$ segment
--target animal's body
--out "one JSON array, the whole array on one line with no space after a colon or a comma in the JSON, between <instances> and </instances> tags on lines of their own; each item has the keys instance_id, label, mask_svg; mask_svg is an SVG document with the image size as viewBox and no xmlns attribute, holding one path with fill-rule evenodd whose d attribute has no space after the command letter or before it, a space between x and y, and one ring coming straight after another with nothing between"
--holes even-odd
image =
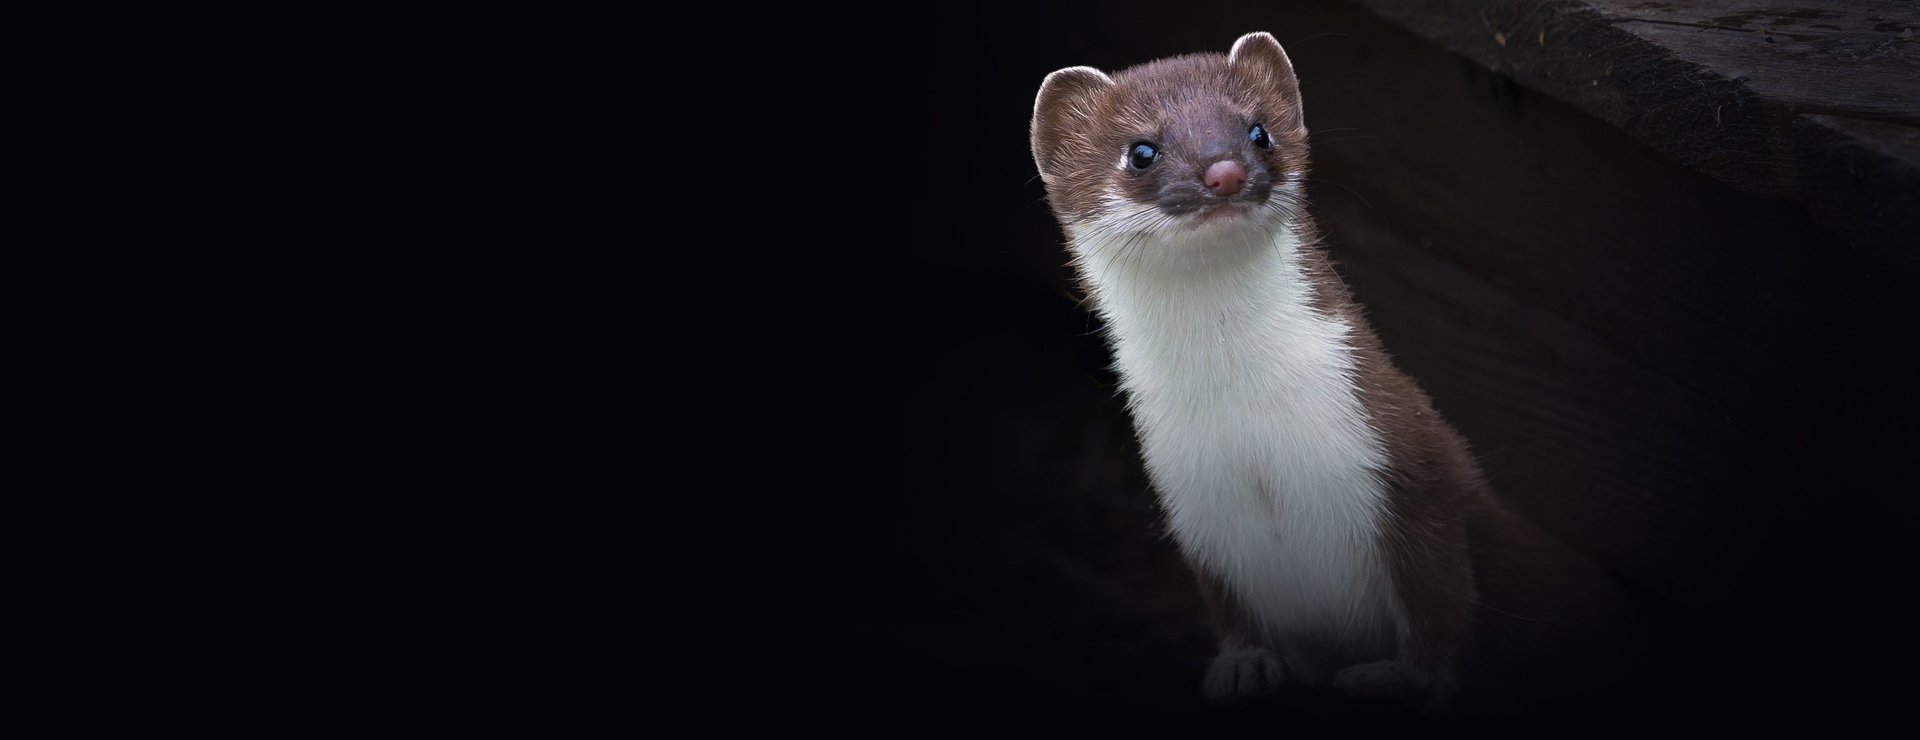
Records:
<instances>
[{"instance_id":1,"label":"animal's body","mask_svg":"<svg viewBox=\"0 0 1920 740\"><path fill-rule=\"evenodd\" d=\"M1045 78L1031 122L1032 150L1084 288L1105 325L1149 473L1173 534L1216 615L1221 647L1204 680L1207 694L1221 701L1299 685L1328 685L1364 697L1393 697L1432 707L1446 706L1467 675L1552 676L1584 672L1585 653L1603 648L1594 636L1620 620L1606 574L1538 529L1493 494L1462 437L1436 412L1427 394L1393 364L1332 265L1304 203L1308 137L1296 74L1286 54L1270 35L1243 36L1227 55L1191 55L1155 61L1111 75L1084 66L1062 69Z\"/></svg>"}]
</instances>

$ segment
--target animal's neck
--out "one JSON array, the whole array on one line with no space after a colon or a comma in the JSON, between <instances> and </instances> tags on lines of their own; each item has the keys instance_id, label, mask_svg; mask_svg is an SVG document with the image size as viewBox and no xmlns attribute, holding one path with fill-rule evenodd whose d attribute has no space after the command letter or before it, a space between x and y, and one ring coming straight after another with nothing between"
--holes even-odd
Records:
<instances>
[{"instance_id":1,"label":"animal's neck","mask_svg":"<svg viewBox=\"0 0 1920 740\"><path fill-rule=\"evenodd\" d=\"M1330 387L1352 388L1355 365L1350 337L1356 328L1319 308L1328 302L1327 287L1315 283L1304 262L1309 258L1294 229L1282 228L1255 243L1199 244L1164 241L1143 248L1186 251L1186 264L1148 263L1124 253L1090 254L1083 265L1110 331L1120 368L1131 393L1258 391L1284 393L1294 390L1326 391Z\"/></svg>"}]
</instances>

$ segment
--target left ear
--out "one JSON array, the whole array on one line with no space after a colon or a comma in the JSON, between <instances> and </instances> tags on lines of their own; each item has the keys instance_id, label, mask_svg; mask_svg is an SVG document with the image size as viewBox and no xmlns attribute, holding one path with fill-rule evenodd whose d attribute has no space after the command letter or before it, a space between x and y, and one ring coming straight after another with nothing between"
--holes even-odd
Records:
<instances>
[{"instance_id":1,"label":"left ear","mask_svg":"<svg viewBox=\"0 0 1920 740\"><path fill-rule=\"evenodd\" d=\"M1234 44L1228 56L1229 66L1253 81L1280 95L1298 111L1300 100L1297 79L1289 58L1275 38L1267 32L1253 32L1240 37Z\"/></svg>"}]
</instances>

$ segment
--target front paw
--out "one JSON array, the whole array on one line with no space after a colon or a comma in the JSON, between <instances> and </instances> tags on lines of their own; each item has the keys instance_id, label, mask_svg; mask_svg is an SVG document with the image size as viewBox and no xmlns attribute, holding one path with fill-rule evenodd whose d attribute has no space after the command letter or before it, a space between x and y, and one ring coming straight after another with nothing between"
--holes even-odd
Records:
<instances>
[{"instance_id":1,"label":"front paw","mask_svg":"<svg viewBox=\"0 0 1920 740\"><path fill-rule=\"evenodd\" d=\"M1207 699L1214 703L1225 703L1275 692L1284 685L1286 677L1284 668L1279 658L1272 650L1265 648L1242 648L1223 651L1213 659L1208 669L1204 688Z\"/></svg>"},{"instance_id":2,"label":"front paw","mask_svg":"<svg viewBox=\"0 0 1920 740\"><path fill-rule=\"evenodd\" d=\"M1430 693L1430 684L1425 675L1405 662L1387 660L1351 666L1342 669L1335 674L1332 684L1334 689L1354 698L1366 701L1390 701L1417 706L1425 703Z\"/></svg>"}]
</instances>

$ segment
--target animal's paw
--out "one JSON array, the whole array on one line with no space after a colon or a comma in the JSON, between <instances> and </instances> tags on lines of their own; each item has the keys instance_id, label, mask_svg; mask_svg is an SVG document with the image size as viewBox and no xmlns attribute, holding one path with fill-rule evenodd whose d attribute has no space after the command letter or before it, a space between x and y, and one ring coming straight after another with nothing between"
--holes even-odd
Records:
<instances>
[{"instance_id":1,"label":"animal's paw","mask_svg":"<svg viewBox=\"0 0 1920 740\"><path fill-rule=\"evenodd\" d=\"M1354 698L1366 701L1389 701L1418 706L1427 702L1430 686L1426 676L1404 662L1387 660L1346 667L1336 673L1332 683L1334 689Z\"/></svg>"},{"instance_id":2,"label":"animal's paw","mask_svg":"<svg viewBox=\"0 0 1920 740\"><path fill-rule=\"evenodd\" d=\"M1207 672L1204 689L1208 700L1215 703L1225 703L1275 692L1285 684L1286 672L1279 658L1272 650L1265 648L1241 648L1222 651L1212 661Z\"/></svg>"}]
</instances>

